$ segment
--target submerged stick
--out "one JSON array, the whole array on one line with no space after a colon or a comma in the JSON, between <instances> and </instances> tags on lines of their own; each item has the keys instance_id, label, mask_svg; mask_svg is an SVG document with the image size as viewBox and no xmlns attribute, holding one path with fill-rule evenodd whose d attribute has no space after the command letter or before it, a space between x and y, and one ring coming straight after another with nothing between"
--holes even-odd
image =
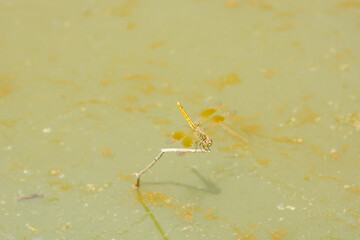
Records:
<instances>
[{"instance_id":1,"label":"submerged stick","mask_svg":"<svg viewBox=\"0 0 360 240\"><path fill-rule=\"evenodd\" d=\"M43 196L43 194L39 193L34 193L36 194L24 195L23 195L18 198L18 202L19 201L27 200L37 198L42 198Z\"/></svg>"},{"instance_id":2,"label":"submerged stick","mask_svg":"<svg viewBox=\"0 0 360 240\"><path fill-rule=\"evenodd\" d=\"M136 184L134 186L137 190L140 186L140 181L141 175L142 175L147 171L161 158L164 153L168 152L187 153L206 153L210 152L210 150L202 149L194 149L176 148L164 148L166 149L161 149L161 151L157 157L146 167L141 171L139 173L135 173L137 180Z\"/></svg>"}]
</instances>

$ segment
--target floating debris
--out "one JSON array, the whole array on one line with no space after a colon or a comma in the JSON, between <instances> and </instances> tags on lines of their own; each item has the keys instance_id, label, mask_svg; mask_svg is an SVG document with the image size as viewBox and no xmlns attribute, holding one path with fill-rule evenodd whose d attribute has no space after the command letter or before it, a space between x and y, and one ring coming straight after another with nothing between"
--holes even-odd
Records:
<instances>
[{"instance_id":1,"label":"floating debris","mask_svg":"<svg viewBox=\"0 0 360 240\"><path fill-rule=\"evenodd\" d=\"M43 194L39 193L34 193L36 194L24 195L19 197L18 200L19 201L27 200L37 198L43 198Z\"/></svg>"}]
</instances>

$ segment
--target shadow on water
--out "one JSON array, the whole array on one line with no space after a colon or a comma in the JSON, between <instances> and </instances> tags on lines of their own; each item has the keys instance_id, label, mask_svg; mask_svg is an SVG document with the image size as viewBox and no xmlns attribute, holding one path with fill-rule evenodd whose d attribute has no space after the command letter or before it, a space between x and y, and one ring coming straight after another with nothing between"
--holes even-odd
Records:
<instances>
[{"instance_id":1,"label":"shadow on water","mask_svg":"<svg viewBox=\"0 0 360 240\"><path fill-rule=\"evenodd\" d=\"M144 183L142 184L155 185L171 185L180 186L189 189L205 192L212 194L219 194L221 193L221 189L215 184L201 175L195 168L192 168L192 172L201 180L204 185L204 187L197 187L190 185L172 181L162 182L150 182Z\"/></svg>"}]
</instances>

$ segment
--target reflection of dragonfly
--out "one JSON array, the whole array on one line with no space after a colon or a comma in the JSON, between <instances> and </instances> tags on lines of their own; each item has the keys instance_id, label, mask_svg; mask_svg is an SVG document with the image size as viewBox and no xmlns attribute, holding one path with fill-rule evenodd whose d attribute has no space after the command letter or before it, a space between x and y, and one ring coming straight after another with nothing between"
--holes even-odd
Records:
<instances>
[{"instance_id":1,"label":"reflection of dragonfly","mask_svg":"<svg viewBox=\"0 0 360 240\"><path fill-rule=\"evenodd\" d=\"M228 119L231 114L227 113L229 116L215 114L222 105L221 104L217 104L210 108L206 109L199 114L201 119L200 122L195 123L191 120L189 116L179 102L177 102L178 107L191 128L190 132L182 129L174 131L170 136L171 142L174 143L180 141L184 147L190 147L196 144L196 147L202 149L209 151L212 144L212 139L208 137L208 136L204 129L204 125L210 125L217 124L223 122Z\"/></svg>"}]
</instances>

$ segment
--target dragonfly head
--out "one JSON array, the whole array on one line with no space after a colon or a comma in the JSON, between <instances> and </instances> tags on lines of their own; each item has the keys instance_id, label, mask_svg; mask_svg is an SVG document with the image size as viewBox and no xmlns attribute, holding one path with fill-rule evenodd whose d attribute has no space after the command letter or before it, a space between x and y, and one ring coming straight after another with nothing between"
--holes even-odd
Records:
<instances>
[{"instance_id":1,"label":"dragonfly head","mask_svg":"<svg viewBox=\"0 0 360 240\"><path fill-rule=\"evenodd\" d=\"M212 146L212 142L213 143L211 138L206 138L203 142L203 144L206 150L210 150L208 149Z\"/></svg>"}]
</instances>

